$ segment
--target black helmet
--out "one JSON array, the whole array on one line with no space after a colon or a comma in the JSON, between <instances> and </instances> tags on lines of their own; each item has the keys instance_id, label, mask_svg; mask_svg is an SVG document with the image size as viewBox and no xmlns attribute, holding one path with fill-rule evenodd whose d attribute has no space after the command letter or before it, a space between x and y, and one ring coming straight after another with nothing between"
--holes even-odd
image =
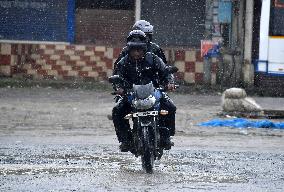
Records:
<instances>
[{"instance_id":1,"label":"black helmet","mask_svg":"<svg viewBox=\"0 0 284 192\"><path fill-rule=\"evenodd\" d=\"M153 27L148 21L142 20L138 20L138 22L137 20L133 26L133 30L139 30L143 31L146 35L149 34L153 34Z\"/></svg>"},{"instance_id":2,"label":"black helmet","mask_svg":"<svg viewBox=\"0 0 284 192\"><path fill-rule=\"evenodd\" d=\"M132 30L129 34L127 38L127 46L129 50L134 48L143 49L145 52L147 49L147 40L146 36L144 32L140 30Z\"/></svg>"}]
</instances>

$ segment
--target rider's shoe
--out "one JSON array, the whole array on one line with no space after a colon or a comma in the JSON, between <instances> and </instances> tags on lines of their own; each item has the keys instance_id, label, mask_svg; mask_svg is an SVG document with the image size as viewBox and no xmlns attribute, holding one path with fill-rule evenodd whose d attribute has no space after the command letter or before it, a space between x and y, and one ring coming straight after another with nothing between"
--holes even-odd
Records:
<instances>
[{"instance_id":1,"label":"rider's shoe","mask_svg":"<svg viewBox=\"0 0 284 192\"><path fill-rule=\"evenodd\" d=\"M163 148L166 150L170 150L173 145L174 147L174 141L173 143L170 139L170 137L166 138L165 138L163 142Z\"/></svg>"},{"instance_id":2,"label":"rider's shoe","mask_svg":"<svg viewBox=\"0 0 284 192\"><path fill-rule=\"evenodd\" d=\"M127 152L131 150L132 148L130 143L128 142L121 142L120 146L119 147L121 152Z\"/></svg>"}]
</instances>

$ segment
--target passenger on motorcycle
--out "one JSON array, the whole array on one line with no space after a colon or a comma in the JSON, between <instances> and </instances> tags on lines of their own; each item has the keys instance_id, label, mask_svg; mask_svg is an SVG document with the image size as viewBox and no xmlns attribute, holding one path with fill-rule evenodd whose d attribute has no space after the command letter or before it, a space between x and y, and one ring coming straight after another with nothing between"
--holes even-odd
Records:
<instances>
[{"instance_id":1,"label":"passenger on motorcycle","mask_svg":"<svg viewBox=\"0 0 284 192\"><path fill-rule=\"evenodd\" d=\"M147 52L151 52L153 53L162 59L165 64L167 64L166 58L164 53L162 49L155 43L152 42L153 28L153 26L147 21L143 20L139 20L133 25L132 29L135 30L140 30L144 32L146 36L147 40ZM114 66L124 57L128 54L128 46L124 47L117 60L115 61Z\"/></svg>"},{"instance_id":2,"label":"passenger on motorcycle","mask_svg":"<svg viewBox=\"0 0 284 192\"><path fill-rule=\"evenodd\" d=\"M159 57L152 53L147 51L147 41L146 36L144 32L140 30L132 30L127 38L127 44L128 54L119 61L115 67L113 75L118 75L128 82L129 85L138 84L146 84L152 81L156 88L162 86L166 87L166 89L171 91L175 88L173 76L167 71L167 67L163 61ZM125 152L131 149L132 138L129 120L124 119L125 115L129 114L131 111L131 106L127 99L125 95L125 87L114 86L116 93L122 96L118 100L115 107L113 108L112 115L114 125L118 140L121 144L120 147L121 151ZM161 108L167 110L169 113L165 117L164 121L170 132L171 137L175 134L175 119L176 107L165 92L161 101ZM165 146L164 149L169 149L172 145L170 138L165 138L164 142Z\"/></svg>"}]
</instances>

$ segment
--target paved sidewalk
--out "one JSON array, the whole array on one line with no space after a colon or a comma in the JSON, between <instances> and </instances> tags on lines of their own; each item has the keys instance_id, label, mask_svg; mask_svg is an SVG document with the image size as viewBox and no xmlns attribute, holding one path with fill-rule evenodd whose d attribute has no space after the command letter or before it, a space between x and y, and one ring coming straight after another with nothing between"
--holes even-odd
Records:
<instances>
[{"instance_id":1,"label":"paved sidewalk","mask_svg":"<svg viewBox=\"0 0 284 192\"><path fill-rule=\"evenodd\" d=\"M284 112L284 98L282 98L276 97L278 98L270 97L253 97L259 105L265 109L272 110L283 110Z\"/></svg>"}]
</instances>

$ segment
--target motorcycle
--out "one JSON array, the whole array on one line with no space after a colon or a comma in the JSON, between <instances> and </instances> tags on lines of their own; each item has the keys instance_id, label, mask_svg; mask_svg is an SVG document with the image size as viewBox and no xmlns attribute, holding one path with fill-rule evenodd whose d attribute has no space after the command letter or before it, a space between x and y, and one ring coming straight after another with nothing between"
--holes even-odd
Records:
<instances>
[{"instance_id":1,"label":"motorcycle","mask_svg":"<svg viewBox=\"0 0 284 192\"><path fill-rule=\"evenodd\" d=\"M131 151L136 157L141 156L142 168L148 173L153 173L154 160L161 159L164 149L169 150L171 146L165 146L163 139L170 137L170 133L163 120L168 113L168 112L160 107L160 100L162 99L165 89L163 88L155 88L152 82L149 83L144 85L133 85L132 88L126 91L126 96L130 104L132 109L130 114L128 114L123 118L128 119L132 119L133 125L131 130L133 141L133 147ZM110 83L115 84L124 85L128 83L125 80L117 75L109 77ZM174 73L178 70L175 66L168 69L170 73ZM118 99L123 97L114 93L112 93L117 95Z\"/></svg>"}]
</instances>

